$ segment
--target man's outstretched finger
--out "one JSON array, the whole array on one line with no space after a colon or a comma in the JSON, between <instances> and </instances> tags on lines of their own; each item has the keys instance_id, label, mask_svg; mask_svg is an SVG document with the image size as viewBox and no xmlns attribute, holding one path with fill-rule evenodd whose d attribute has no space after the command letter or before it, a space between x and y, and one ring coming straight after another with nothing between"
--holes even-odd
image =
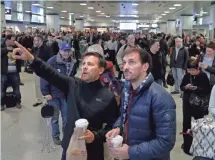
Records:
<instances>
[{"instance_id":1,"label":"man's outstretched finger","mask_svg":"<svg viewBox=\"0 0 215 160\"><path fill-rule=\"evenodd\" d=\"M27 53L29 53L29 52L26 48L16 41L14 42L17 46L18 47L24 52Z\"/></svg>"},{"instance_id":2,"label":"man's outstretched finger","mask_svg":"<svg viewBox=\"0 0 215 160\"><path fill-rule=\"evenodd\" d=\"M22 60L22 57L18 55L13 55L12 57L13 59Z\"/></svg>"}]
</instances>

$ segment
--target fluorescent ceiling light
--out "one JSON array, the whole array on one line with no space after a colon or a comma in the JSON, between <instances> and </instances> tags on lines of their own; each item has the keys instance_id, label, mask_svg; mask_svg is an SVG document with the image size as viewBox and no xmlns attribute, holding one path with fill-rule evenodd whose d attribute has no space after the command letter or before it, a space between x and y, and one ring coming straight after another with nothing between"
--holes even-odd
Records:
<instances>
[{"instance_id":1,"label":"fluorescent ceiling light","mask_svg":"<svg viewBox=\"0 0 215 160\"><path fill-rule=\"evenodd\" d=\"M160 14L164 16L167 14Z\"/></svg>"},{"instance_id":2,"label":"fluorescent ceiling light","mask_svg":"<svg viewBox=\"0 0 215 160\"><path fill-rule=\"evenodd\" d=\"M64 18L66 17L62 17L60 18Z\"/></svg>"},{"instance_id":3,"label":"fluorescent ceiling light","mask_svg":"<svg viewBox=\"0 0 215 160\"><path fill-rule=\"evenodd\" d=\"M68 13L71 14L75 14L73 13Z\"/></svg>"},{"instance_id":4,"label":"fluorescent ceiling light","mask_svg":"<svg viewBox=\"0 0 215 160\"><path fill-rule=\"evenodd\" d=\"M29 12L32 12L28 10L24 12L31 13Z\"/></svg>"},{"instance_id":5,"label":"fluorescent ceiling light","mask_svg":"<svg viewBox=\"0 0 215 160\"><path fill-rule=\"evenodd\" d=\"M88 9L94 9L94 7L88 7Z\"/></svg>"},{"instance_id":6,"label":"fluorescent ceiling light","mask_svg":"<svg viewBox=\"0 0 215 160\"><path fill-rule=\"evenodd\" d=\"M168 9L172 10L177 9L175 7L171 7Z\"/></svg>"},{"instance_id":7,"label":"fluorescent ceiling light","mask_svg":"<svg viewBox=\"0 0 215 160\"><path fill-rule=\"evenodd\" d=\"M137 6L139 4L135 3L132 3L133 6Z\"/></svg>"},{"instance_id":8,"label":"fluorescent ceiling light","mask_svg":"<svg viewBox=\"0 0 215 160\"><path fill-rule=\"evenodd\" d=\"M106 13L101 13L99 14L104 15Z\"/></svg>"},{"instance_id":9,"label":"fluorescent ceiling light","mask_svg":"<svg viewBox=\"0 0 215 160\"><path fill-rule=\"evenodd\" d=\"M183 6L180 4L174 4L174 6Z\"/></svg>"},{"instance_id":10,"label":"fluorescent ceiling light","mask_svg":"<svg viewBox=\"0 0 215 160\"><path fill-rule=\"evenodd\" d=\"M106 16L107 18L111 16Z\"/></svg>"},{"instance_id":11,"label":"fluorescent ceiling light","mask_svg":"<svg viewBox=\"0 0 215 160\"><path fill-rule=\"evenodd\" d=\"M38 3L34 4L31 5L38 6L41 4L36 4Z\"/></svg>"},{"instance_id":12,"label":"fluorescent ceiling light","mask_svg":"<svg viewBox=\"0 0 215 160\"><path fill-rule=\"evenodd\" d=\"M165 14L166 12L166 14L171 12L167 11L164 11Z\"/></svg>"},{"instance_id":13,"label":"fluorescent ceiling light","mask_svg":"<svg viewBox=\"0 0 215 160\"><path fill-rule=\"evenodd\" d=\"M80 5L84 6L88 4L85 3L80 3Z\"/></svg>"},{"instance_id":14,"label":"fluorescent ceiling light","mask_svg":"<svg viewBox=\"0 0 215 160\"><path fill-rule=\"evenodd\" d=\"M66 13L68 11L64 10L60 12Z\"/></svg>"},{"instance_id":15,"label":"fluorescent ceiling light","mask_svg":"<svg viewBox=\"0 0 215 160\"><path fill-rule=\"evenodd\" d=\"M55 7L46 7L49 9L53 9Z\"/></svg>"},{"instance_id":16,"label":"fluorescent ceiling light","mask_svg":"<svg viewBox=\"0 0 215 160\"><path fill-rule=\"evenodd\" d=\"M209 12L202 12L202 14L207 14Z\"/></svg>"},{"instance_id":17,"label":"fluorescent ceiling light","mask_svg":"<svg viewBox=\"0 0 215 160\"><path fill-rule=\"evenodd\" d=\"M95 12L100 13L102 11L97 11Z\"/></svg>"},{"instance_id":18,"label":"fluorescent ceiling light","mask_svg":"<svg viewBox=\"0 0 215 160\"><path fill-rule=\"evenodd\" d=\"M83 16L79 16L82 18L83 18Z\"/></svg>"}]
</instances>

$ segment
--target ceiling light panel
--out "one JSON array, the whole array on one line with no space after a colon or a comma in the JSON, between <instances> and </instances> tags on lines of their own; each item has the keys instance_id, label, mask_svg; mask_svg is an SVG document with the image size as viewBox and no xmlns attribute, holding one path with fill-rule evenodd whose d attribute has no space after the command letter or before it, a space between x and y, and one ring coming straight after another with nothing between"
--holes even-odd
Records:
<instances>
[{"instance_id":1,"label":"ceiling light panel","mask_svg":"<svg viewBox=\"0 0 215 160\"><path fill-rule=\"evenodd\" d=\"M174 4L175 7L183 6L181 4Z\"/></svg>"},{"instance_id":2,"label":"ceiling light panel","mask_svg":"<svg viewBox=\"0 0 215 160\"><path fill-rule=\"evenodd\" d=\"M164 16L167 14L160 14Z\"/></svg>"},{"instance_id":3,"label":"ceiling light panel","mask_svg":"<svg viewBox=\"0 0 215 160\"><path fill-rule=\"evenodd\" d=\"M173 7L168 8L171 10L175 10L177 8Z\"/></svg>"},{"instance_id":4,"label":"ceiling light panel","mask_svg":"<svg viewBox=\"0 0 215 160\"><path fill-rule=\"evenodd\" d=\"M94 7L88 7L88 9L94 9Z\"/></svg>"},{"instance_id":5,"label":"ceiling light panel","mask_svg":"<svg viewBox=\"0 0 215 160\"><path fill-rule=\"evenodd\" d=\"M136 3L132 3L133 6L138 6L138 4Z\"/></svg>"},{"instance_id":6,"label":"ceiling light panel","mask_svg":"<svg viewBox=\"0 0 215 160\"><path fill-rule=\"evenodd\" d=\"M60 12L65 13L68 11L64 10Z\"/></svg>"},{"instance_id":7,"label":"ceiling light panel","mask_svg":"<svg viewBox=\"0 0 215 160\"><path fill-rule=\"evenodd\" d=\"M100 13L102 11L97 11L95 12Z\"/></svg>"},{"instance_id":8,"label":"ceiling light panel","mask_svg":"<svg viewBox=\"0 0 215 160\"><path fill-rule=\"evenodd\" d=\"M165 14L170 13L169 11L164 11Z\"/></svg>"},{"instance_id":9,"label":"ceiling light panel","mask_svg":"<svg viewBox=\"0 0 215 160\"><path fill-rule=\"evenodd\" d=\"M55 7L50 7L52 6L46 8L50 9L53 9Z\"/></svg>"},{"instance_id":10,"label":"ceiling light panel","mask_svg":"<svg viewBox=\"0 0 215 160\"><path fill-rule=\"evenodd\" d=\"M80 3L80 5L84 6L88 4L85 3Z\"/></svg>"}]
</instances>

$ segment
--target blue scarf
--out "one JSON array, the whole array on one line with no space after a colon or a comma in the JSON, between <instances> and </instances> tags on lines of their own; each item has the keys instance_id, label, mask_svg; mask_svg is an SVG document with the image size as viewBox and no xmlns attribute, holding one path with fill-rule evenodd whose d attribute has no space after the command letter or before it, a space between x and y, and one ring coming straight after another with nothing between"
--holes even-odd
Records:
<instances>
[{"instance_id":1,"label":"blue scarf","mask_svg":"<svg viewBox=\"0 0 215 160\"><path fill-rule=\"evenodd\" d=\"M126 116L129 103L129 99L131 94L131 85L129 81L125 81L124 88L124 99L122 111L122 125L123 129L126 121ZM145 84L147 80L151 75L151 74L150 72L147 76L142 82L139 86L135 91L137 93L142 89Z\"/></svg>"}]
</instances>

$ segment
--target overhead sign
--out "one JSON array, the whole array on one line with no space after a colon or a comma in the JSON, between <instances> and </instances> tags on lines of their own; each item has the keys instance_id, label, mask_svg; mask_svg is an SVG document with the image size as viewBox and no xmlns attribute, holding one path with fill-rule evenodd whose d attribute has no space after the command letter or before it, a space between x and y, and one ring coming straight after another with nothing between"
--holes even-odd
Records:
<instances>
[{"instance_id":1,"label":"overhead sign","mask_svg":"<svg viewBox=\"0 0 215 160\"><path fill-rule=\"evenodd\" d=\"M11 9L5 9L5 14L11 14Z\"/></svg>"}]
</instances>

